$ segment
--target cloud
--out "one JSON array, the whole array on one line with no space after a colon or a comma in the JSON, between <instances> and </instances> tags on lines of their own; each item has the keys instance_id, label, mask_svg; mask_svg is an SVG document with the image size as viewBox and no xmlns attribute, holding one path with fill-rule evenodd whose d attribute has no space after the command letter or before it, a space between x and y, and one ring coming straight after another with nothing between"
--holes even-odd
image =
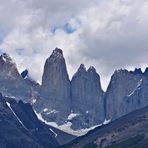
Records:
<instances>
[{"instance_id":1,"label":"cloud","mask_svg":"<svg viewBox=\"0 0 148 148\"><path fill-rule=\"evenodd\" d=\"M41 81L45 59L49 56L55 47L59 47L63 49L67 64L69 73L71 77L78 67L80 63L85 63L88 68L90 65L94 65L101 76L104 90L108 83L110 76L116 68L126 68L131 69L135 67L143 67L147 65L148 51L148 32L147 28L148 24L148 19L147 15L148 11L148 2L145 0L101 0L77 0L73 1L65 0L11 0L0 0L0 48L9 53L15 60L17 62L18 68L21 72L25 68L30 69L30 75L36 80Z\"/></svg>"}]
</instances>

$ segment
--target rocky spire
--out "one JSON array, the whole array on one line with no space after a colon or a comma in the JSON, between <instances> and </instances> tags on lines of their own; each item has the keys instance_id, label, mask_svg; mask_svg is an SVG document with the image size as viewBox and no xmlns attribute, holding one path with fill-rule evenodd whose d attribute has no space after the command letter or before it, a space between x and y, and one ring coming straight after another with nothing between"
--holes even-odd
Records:
<instances>
[{"instance_id":1,"label":"rocky spire","mask_svg":"<svg viewBox=\"0 0 148 148\"><path fill-rule=\"evenodd\" d=\"M104 113L103 90L102 92L100 81L100 77L96 72L95 68L91 66L86 72L86 69L85 67L82 63L74 76L73 77L71 82L72 98L72 111L80 115L78 118L74 118L74 119L73 123L77 122L79 122L79 124L73 124L73 126L73 127L77 129L81 127L89 127L99 123L101 123L103 122L105 118Z\"/></svg>"},{"instance_id":2,"label":"rocky spire","mask_svg":"<svg viewBox=\"0 0 148 148\"><path fill-rule=\"evenodd\" d=\"M58 48L56 48L52 53L50 57L46 60L45 64L44 69L42 80L41 93L43 98L46 98L47 101L46 102L44 105L52 110L56 110L57 112L58 113L54 115L54 118L65 118L66 116L70 111L71 102L70 95L70 82L65 62L65 59L64 59L62 50Z\"/></svg>"}]
</instances>

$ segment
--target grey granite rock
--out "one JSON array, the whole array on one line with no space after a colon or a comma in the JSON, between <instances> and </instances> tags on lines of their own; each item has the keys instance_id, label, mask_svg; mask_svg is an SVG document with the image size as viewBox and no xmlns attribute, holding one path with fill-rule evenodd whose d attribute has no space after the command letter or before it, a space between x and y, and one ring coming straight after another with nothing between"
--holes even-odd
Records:
<instances>
[{"instance_id":1,"label":"grey granite rock","mask_svg":"<svg viewBox=\"0 0 148 148\"><path fill-rule=\"evenodd\" d=\"M42 107L40 107L40 112L41 110L41 109L48 108L48 115L44 114L43 115L44 117L48 117L45 119L49 121L54 121L60 124L61 124L66 120L69 113L70 113L71 107L70 85L70 82L65 62L65 59L64 59L62 50L58 48L56 48L53 52L51 56L47 59L44 67L44 71L42 79L41 94L41 100L38 101L42 104Z\"/></svg>"},{"instance_id":2,"label":"grey granite rock","mask_svg":"<svg viewBox=\"0 0 148 148\"><path fill-rule=\"evenodd\" d=\"M73 128L87 128L98 124L103 122L105 120L104 107L103 90L102 92L100 81L100 77L96 72L95 68L91 66L86 72L86 70L85 66L82 64L81 64L78 70L73 77L71 82L72 98L72 111L77 114L79 115L72 120L73 124Z\"/></svg>"},{"instance_id":3,"label":"grey granite rock","mask_svg":"<svg viewBox=\"0 0 148 148\"><path fill-rule=\"evenodd\" d=\"M146 73L142 73L141 70L142 69L135 69L135 71L131 72L130 72L126 70L121 70L115 71L115 72L112 77L105 96L106 104L106 115L107 119L111 119L113 120L122 116L130 112L143 107L146 105L148 105L148 91L147 93L148 85L148 78L146 75Z\"/></svg>"},{"instance_id":4,"label":"grey granite rock","mask_svg":"<svg viewBox=\"0 0 148 148\"><path fill-rule=\"evenodd\" d=\"M15 63L8 54L4 53L0 55L0 91L1 91L3 95L13 97L15 97L17 101L18 100L22 99L24 101L29 102L31 97L31 91L30 87L26 84L24 80L21 76L18 71Z\"/></svg>"},{"instance_id":5,"label":"grey granite rock","mask_svg":"<svg viewBox=\"0 0 148 148\"><path fill-rule=\"evenodd\" d=\"M82 64L76 73L73 77L71 83L68 76L64 56L63 58L63 53L61 49L56 48L53 52L51 56L47 59L44 68L44 73L43 73L41 89L40 94L40 99L39 97L34 105L37 112L41 113L42 117L49 122L55 122L59 124L59 125L69 121L72 123L72 129L78 129L87 128L101 123L105 120L104 107L104 93L101 87L100 80L100 76L96 72L95 68L91 67L86 71L86 67Z\"/></svg>"},{"instance_id":6,"label":"grey granite rock","mask_svg":"<svg viewBox=\"0 0 148 148\"><path fill-rule=\"evenodd\" d=\"M95 125L101 124L105 119L105 118L114 120L128 113L148 105L148 69L147 67L144 73L139 69L135 69L135 71L119 70L115 71L111 78L111 80L106 92L105 94L101 87L100 81L100 77L92 65L87 71L83 64L81 64L78 70L72 78L71 83L68 75L65 61L62 50L57 47L46 61L44 68L44 71L42 79L42 84L41 86L29 78L28 71L27 69L20 75L18 71L15 63L8 54L4 53L0 55L0 92L5 96L9 96L13 97L17 100L23 99L23 101L31 103L37 112L40 113L45 120L51 122L55 122L60 125L71 121L73 129L79 129L88 128Z\"/></svg>"},{"instance_id":7,"label":"grey granite rock","mask_svg":"<svg viewBox=\"0 0 148 148\"><path fill-rule=\"evenodd\" d=\"M131 111L139 109L145 107L147 104L148 106L148 90L147 92L148 88L148 75L147 77L144 73L141 77L141 78L136 87L131 93L124 98L123 104L123 108L126 109L127 112L131 112Z\"/></svg>"}]
</instances>

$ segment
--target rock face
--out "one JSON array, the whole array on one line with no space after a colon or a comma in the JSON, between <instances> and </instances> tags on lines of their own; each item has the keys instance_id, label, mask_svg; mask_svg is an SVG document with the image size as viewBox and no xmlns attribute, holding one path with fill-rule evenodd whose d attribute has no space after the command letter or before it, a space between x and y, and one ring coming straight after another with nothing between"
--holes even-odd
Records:
<instances>
[{"instance_id":1,"label":"rock face","mask_svg":"<svg viewBox=\"0 0 148 148\"><path fill-rule=\"evenodd\" d=\"M148 91L147 93L148 85L148 78L146 74L148 72L142 73L143 72L139 69L135 69L135 71L131 72L130 72L126 70L121 70L115 71L115 72L112 77L105 96L106 104L106 115L107 119L111 119L113 120L122 116L126 114L139 108L141 108L148 104Z\"/></svg>"},{"instance_id":2,"label":"rock face","mask_svg":"<svg viewBox=\"0 0 148 148\"><path fill-rule=\"evenodd\" d=\"M47 59L44 67L44 71L42 79L41 93L42 99L44 103L44 108L48 108L50 113L50 116L48 113L48 119L50 119L59 123L67 118L68 114L69 112L70 114L71 106L70 85L70 82L66 67L65 60L63 56L63 53L61 49L56 48L53 52L51 56Z\"/></svg>"},{"instance_id":3,"label":"rock face","mask_svg":"<svg viewBox=\"0 0 148 148\"><path fill-rule=\"evenodd\" d=\"M50 128L39 120L38 119L31 106L29 103L24 103L20 100L21 101L17 102L13 99L12 98L4 97L0 94L0 138L1 136L0 143L0 147L3 148L15 147L16 148L54 148L58 146L59 145L57 141L53 132L48 129Z\"/></svg>"},{"instance_id":4,"label":"rock face","mask_svg":"<svg viewBox=\"0 0 148 148\"><path fill-rule=\"evenodd\" d=\"M99 75L97 74L95 68L93 67L91 67L86 71L85 65L81 64L78 70L73 77L71 82L72 100L72 111L77 114L77 118L76 116L73 120L73 126L74 128L78 128L85 127L85 128L93 126L96 124L102 123L105 120L104 107L103 92L101 88L100 79ZM80 126L80 127L77 126L81 125Z\"/></svg>"},{"instance_id":5,"label":"rock face","mask_svg":"<svg viewBox=\"0 0 148 148\"><path fill-rule=\"evenodd\" d=\"M4 53L1 55L0 56L0 91L6 96L10 96L17 97L15 98L19 100L21 99L25 101L29 102L29 98L31 98L31 91L29 87L29 85L28 87L19 73L16 67L16 65L8 54Z\"/></svg>"},{"instance_id":6,"label":"rock face","mask_svg":"<svg viewBox=\"0 0 148 148\"><path fill-rule=\"evenodd\" d=\"M141 78L137 84L137 85L133 91L128 96L124 98L124 107L123 105L124 109L126 105L127 107L127 112L132 112L130 111L136 110L145 106L148 105L148 81L147 68L143 74L141 74ZM140 78L140 75L139 76Z\"/></svg>"},{"instance_id":7,"label":"rock face","mask_svg":"<svg viewBox=\"0 0 148 148\"><path fill-rule=\"evenodd\" d=\"M91 127L95 125L101 124L105 119L109 120L109 119L113 120L118 118L128 113L143 107L148 104L148 69L147 67L144 73L139 69L135 69L135 71L119 70L115 71L111 78L110 83L106 92L104 93L101 87L100 81L100 77L97 73L94 67L90 67L87 71L83 64L81 64L78 70L72 78L71 82L68 75L65 61L62 50L57 47L46 61L43 74L41 86L29 78L28 70L24 70L20 75L17 69L15 64L8 54L4 53L5 54L0 55L0 92L5 96L13 96L17 100L22 100L31 103L37 112L41 114L44 119L48 122L54 122L61 125L68 123L72 129L82 129Z\"/></svg>"},{"instance_id":8,"label":"rock face","mask_svg":"<svg viewBox=\"0 0 148 148\"><path fill-rule=\"evenodd\" d=\"M44 73L43 73L40 97L34 105L38 113L41 113L42 117L47 121L51 122L55 122L59 124L63 124L67 122L71 122L72 124L71 128L76 129L88 128L95 125L101 124L105 120L104 107L104 93L101 88L100 80L100 76L96 72L95 67L90 67L87 71L83 64L80 67L76 73L73 77L71 83L68 76L64 56L63 58L63 53L61 49L56 48L53 52L51 56L47 59L44 68Z\"/></svg>"},{"instance_id":9,"label":"rock face","mask_svg":"<svg viewBox=\"0 0 148 148\"><path fill-rule=\"evenodd\" d=\"M28 74L28 70L26 68L21 74L21 75L25 80L27 78Z\"/></svg>"}]
</instances>

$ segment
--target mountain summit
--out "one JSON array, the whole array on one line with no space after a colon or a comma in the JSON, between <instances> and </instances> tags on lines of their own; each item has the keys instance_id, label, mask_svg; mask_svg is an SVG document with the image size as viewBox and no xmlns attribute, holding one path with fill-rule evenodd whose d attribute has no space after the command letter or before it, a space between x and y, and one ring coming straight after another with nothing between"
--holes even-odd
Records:
<instances>
[{"instance_id":1,"label":"mountain summit","mask_svg":"<svg viewBox=\"0 0 148 148\"><path fill-rule=\"evenodd\" d=\"M103 96L104 92L102 90L100 82L100 77L97 73L94 67L91 66L87 71L84 65L85 64L81 64L77 71L72 78L71 82L68 75L65 61L62 50L56 47L45 63L42 81L40 97L35 104L36 109L42 116L46 121L50 122L54 122L60 125L64 124L68 124L71 128L75 130L85 128L89 128L95 125L103 123L105 119L104 108L104 100Z\"/></svg>"},{"instance_id":2,"label":"mountain summit","mask_svg":"<svg viewBox=\"0 0 148 148\"><path fill-rule=\"evenodd\" d=\"M58 48L55 48L50 56L46 60L43 73L41 86L29 78L27 69L20 74L18 71L15 63L8 54L4 53L0 55L0 91L3 96L8 96L17 100L22 100L31 103L33 107L41 119L48 124L54 126L71 133L78 132L84 129L87 131L99 125L103 125L104 121L114 120L135 110L142 108L148 104L148 68L146 68L144 72L137 68L133 71L129 71L125 69L116 70L112 76L108 87L106 92L103 92L100 81L100 77L95 68L91 65L87 70L84 64L82 63L74 75L73 74L72 80L69 80L65 59L62 50Z\"/></svg>"},{"instance_id":3,"label":"mountain summit","mask_svg":"<svg viewBox=\"0 0 148 148\"><path fill-rule=\"evenodd\" d=\"M73 122L76 122L76 127L73 128L77 128L79 127L77 125L81 125L79 128L84 127L87 128L95 125L96 124L101 123L105 120L104 109L103 93L100 82L100 77L96 72L95 68L94 67L90 67L87 71L86 69L84 65L85 64L81 64L78 70L74 75L72 78L71 84L72 98L72 108L75 114L76 112L79 116L73 119Z\"/></svg>"},{"instance_id":4,"label":"mountain summit","mask_svg":"<svg viewBox=\"0 0 148 148\"><path fill-rule=\"evenodd\" d=\"M18 101L19 100L21 99L28 102L29 102L29 98L31 98L31 91L29 87L30 86L27 86L22 77L19 73L18 71L15 63L9 55L5 53L4 53L0 55L0 91L3 95L12 97L16 97Z\"/></svg>"},{"instance_id":5,"label":"mountain summit","mask_svg":"<svg viewBox=\"0 0 148 148\"><path fill-rule=\"evenodd\" d=\"M42 98L47 101L46 102L44 105L44 107L49 109L49 111L54 112L47 116L49 119L49 115L52 119L52 121L55 121L59 123L67 118L68 114L69 113L71 108L70 87L70 82L69 77L67 71L66 65L62 50L58 48L56 48L51 55L46 61L45 63L43 75L42 80L41 90Z\"/></svg>"}]
</instances>

